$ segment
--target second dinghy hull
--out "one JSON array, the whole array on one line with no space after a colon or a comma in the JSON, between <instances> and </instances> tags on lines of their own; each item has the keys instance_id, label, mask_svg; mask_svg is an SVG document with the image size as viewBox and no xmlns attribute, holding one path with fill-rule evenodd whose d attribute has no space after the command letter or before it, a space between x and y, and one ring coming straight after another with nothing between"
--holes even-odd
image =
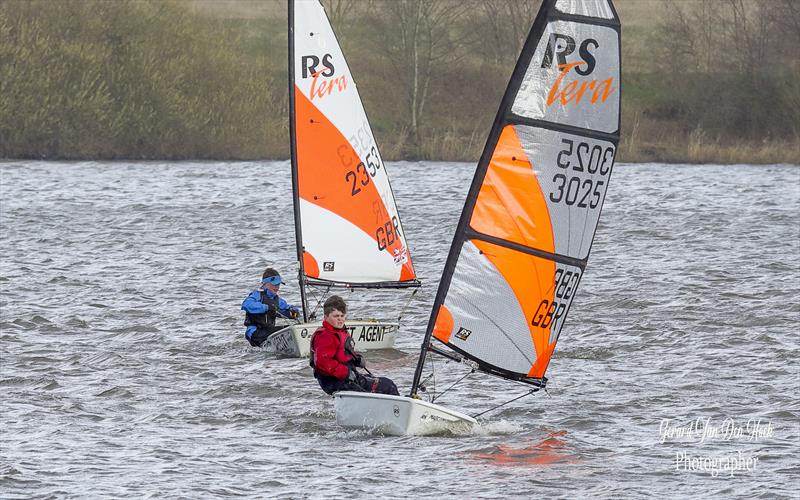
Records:
<instances>
[{"instance_id":1,"label":"second dinghy hull","mask_svg":"<svg viewBox=\"0 0 800 500\"><path fill-rule=\"evenodd\" d=\"M312 323L304 323L288 326L270 335L262 346L269 352L273 352L288 357L306 357L310 355L310 339L314 332L321 326L321 321ZM360 352L370 350L393 348L396 334L399 327L397 323L392 323L375 320L349 320L346 325L355 343L355 349Z\"/></svg>"}]
</instances>

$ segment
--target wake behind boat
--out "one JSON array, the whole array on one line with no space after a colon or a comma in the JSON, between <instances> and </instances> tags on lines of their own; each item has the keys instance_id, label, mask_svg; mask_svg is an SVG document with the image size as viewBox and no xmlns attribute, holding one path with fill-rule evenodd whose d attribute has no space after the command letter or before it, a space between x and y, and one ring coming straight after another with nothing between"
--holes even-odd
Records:
<instances>
[{"instance_id":1,"label":"wake behind boat","mask_svg":"<svg viewBox=\"0 0 800 500\"><path fill-rule=\"evenodd\" d=\"M475 419L435 404L436 393L428 403L417 400L425 382L422 377L428 358L437 355L466 364L470 370L493 375L522 386L528 391L508 403L546 387L545 374L587 262L613 165L619 135L620 75L620 22L611 0L575 2L568 0L545 0L532 26L505 93L467 197L433 305L409 397L391 398L352 392L335 393L336 421L344 427L374 429L391 434L427 434L441 432L442 426L460 428L475 424Z\"/></svg>"},{"instance_id":2,"label":"wake behind boat","mask_svg":"<svg viewBox=\"0 0 800 500\"><path fill-rule=\"evenodd\" d=\"M320 323L314 323L306 289L313 286L325 295L332 288L417 288L420 284L416 277L405 235L386 171L353 78L323 7L318 0L289 0L289 69L290 133L295 232L303 315L303 322L275 333L268 339L267 346L287 355L308 355L308 340ZM357 348L363 350L392 347L399 325L397 321L355 319L347 323L353 330Z\"/></svg>"}]
</instances>

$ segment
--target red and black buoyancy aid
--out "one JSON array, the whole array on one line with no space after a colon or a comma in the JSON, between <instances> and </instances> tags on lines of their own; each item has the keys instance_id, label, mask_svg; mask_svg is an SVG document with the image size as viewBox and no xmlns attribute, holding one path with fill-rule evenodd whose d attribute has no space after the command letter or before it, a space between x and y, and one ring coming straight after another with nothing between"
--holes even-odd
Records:
<instances>
[{"instance_id":1,"label":"red and black buoyancy aid","mask_svg":"<svg viewBox=\"0 0 800 500\"><path fill-rule=\"evenodd\" d=\"M326 322L323 322L323 326L317 329L312 336L310 340L310 355L309 364L314 370L314 375L317 379L321 376L329 376L319 373L316 365L318 352L317 351L316 341L320 335L327 333L335 336L338 342L336 351L332 357L340 363L349 366L351 365L355 355L354 342L346 328L338 329L334 328ZM324 353L329 356L332 353Z\"/></svg>"},{"instance_id":2,"label":"red and black buoyancy aid","mask_svg":"<svg viewBox=\"0 0 800 500\"><path fill-rule=\"evenodd\" d=\"M274 295L271 299L267 294L265 290L260 290L260 301L267 306L267 312L256 314L245 311L245 316L244 325L247 326L255 325L259 330L266 329L270 329L274 327L277 316L277 312L279 308L279 300L277 295Z\"/></svg>"}]
</instances>

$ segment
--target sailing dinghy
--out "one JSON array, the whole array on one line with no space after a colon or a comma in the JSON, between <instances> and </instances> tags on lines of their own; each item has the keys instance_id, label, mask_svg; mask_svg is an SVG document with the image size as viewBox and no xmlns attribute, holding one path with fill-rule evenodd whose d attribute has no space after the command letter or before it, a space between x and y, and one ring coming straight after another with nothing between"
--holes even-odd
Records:
<instances>
[{"instance_id":1,"label":"sailing dinghy","mask_svg":"<svg viewBox=\"0 0 800 500\"><path fill-rule=\"evenodd\" d=\"M307 294L310 287L325 293L333 288L415 288L419 286L389 180L356 86L323 7L318 0L289 0L289 86L291 159L296 243L303 314L303 322L273 333L264 343L267 350L290 356L308 356L311 335L322 323L312 321ZM393 347L399 323L368 319L357 319L346 322L358 351Z\"/></svg>"},{"instance_id":2,"label":"sailing dinghy","mask_svg":"<svg viewBox=\"0 0 800 500\"><path fill-rule=\"evenodd\" d=\"M476 419L435 404L436 394L428 402L419 399L425 365L439 355L463 363L472 370L494 375L526 387L527 395L546 387L545 373L585 269L609 181L619 138L620 102L620 22L611 0L545 0L532 26L505 93L468 194L441 279L422 346L409 398L350 392L335 393L336 422L345 427L374 429L391 435L426 434L473 425Z\"/></svg>"}]
</instances>

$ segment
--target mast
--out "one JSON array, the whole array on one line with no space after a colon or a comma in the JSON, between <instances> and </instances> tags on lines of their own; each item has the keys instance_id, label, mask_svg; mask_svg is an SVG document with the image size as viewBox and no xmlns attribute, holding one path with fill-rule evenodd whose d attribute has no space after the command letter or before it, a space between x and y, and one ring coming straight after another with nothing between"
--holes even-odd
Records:
<instances>
[{"instance_id":1,"label":"mast","mask_svg":"<svg viewBox=\"0 0 800 500\"><path fill-rule=\"evenodd\" d=\"M304 323L308 321L308 308L305 290L305 278L303 258L303 246L300 213L299 187L296 139L295 133L296 129L295 99L294 46L294 0L288 0L288 54L289 128L293 199L293 206L296 246L299 267L298 274L298 281L300 290Z\"/></svg>"}]
</instances>

